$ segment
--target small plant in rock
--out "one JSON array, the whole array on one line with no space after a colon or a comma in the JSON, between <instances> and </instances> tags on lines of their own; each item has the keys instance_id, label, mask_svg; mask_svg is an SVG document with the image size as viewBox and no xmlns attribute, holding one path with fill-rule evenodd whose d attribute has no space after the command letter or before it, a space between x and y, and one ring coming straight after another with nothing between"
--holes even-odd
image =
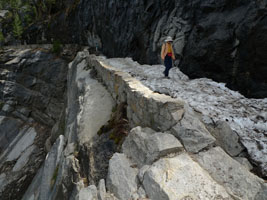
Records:
<instances>
[{"instance_id":1,"label":"small plant in rock","mask_svg":"<svg viewBox=\"0 0 267 200\"><path fill-rule=\"evenodd\" d=\"M53 41L52 52L58 55L61 53L62 49L62 44L59 40L55 40Z\"/></svg>"},{"instance_id":2,"label":"small plant in rock","mask_svg":"<svg viewBox=\"0 0 267 200\"><path fill-rule=\"evenodd\" d=\"M112 111L113 111L111 118L108 122L108 124L101 127L102 128L98 131L98 135L100 135L104 133L109 133L109 138L115 142L120 147L124 139L128 134L129 130L129 126L127 118L126 109L127 106L124 102L116 107L114 107Z\"/></svg>"},{"instance_id":3,"label":"small plant in rock","mask_svg":"<svg viewBox=\"0 0 267 200\"><path fill-rule=\"evenodd\" d=\"M0 32L0 46L4 41L5 39L3 34L1 30Z\"/></svg>"},{"instance_id":4,"label":"small plant in rock","mask_svg":"<svg viewBox=\"0 0 267 200\"><path fill-rule=\"evenodd\" d=\"M51 179L50 186L51 190L52 189L56 181L58 175L59 167L58 165L57 165L53 173L53 175Z\"/></svg>"}]
</instances>

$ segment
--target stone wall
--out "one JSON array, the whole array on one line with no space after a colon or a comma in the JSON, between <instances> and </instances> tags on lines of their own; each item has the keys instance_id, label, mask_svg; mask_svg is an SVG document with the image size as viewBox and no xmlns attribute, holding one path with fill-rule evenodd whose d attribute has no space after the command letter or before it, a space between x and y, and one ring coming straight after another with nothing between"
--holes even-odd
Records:
<instances>
[{"instance_id":1,"label":"stone wall","mask_svg":"<svg viewBox=\"0 0 267 200\"><path fill-rule=\"evenodd\" d=\"M118 71L114 68L105 63L105 59L98 57L91 56L89 60L89 65L96 70L98 75L104 83L112 95L114 99L116 99L118 103L126 102L128 106L127 109L127 115L131 125L133 127L137 126L150 127L156 130L164 131L169 130L180 120L182 119L184 112L184 102L178 99L174 99L166 95L153 92L145 86L139 81L134 78L129 74L124 72Z\"/></svg>"},{"instance_id":2,"label":"stone wall","mask_svg":"<svg viewBox=\"0 0 267 200\"><path fill-rule=\"evenodd\" d=\"M89 66L96 70L97 75L103 82L115 100L119 103L123 102L127 103L127 117L132 128L138 126L145 127L149 127L157 131L171 131L171 133L181 140L188 151L195 153L214 143L215 139L209 132L203 124L194 113L194 111L182 100L177 98L175 99L164 94L160 94L152 91L141 83L141 82L134 78L128 73L117 70L109 61L109 60L103 57L97 57L93 55L90 55L89 59L87 59Z\"/></svg>"}]
</instances>

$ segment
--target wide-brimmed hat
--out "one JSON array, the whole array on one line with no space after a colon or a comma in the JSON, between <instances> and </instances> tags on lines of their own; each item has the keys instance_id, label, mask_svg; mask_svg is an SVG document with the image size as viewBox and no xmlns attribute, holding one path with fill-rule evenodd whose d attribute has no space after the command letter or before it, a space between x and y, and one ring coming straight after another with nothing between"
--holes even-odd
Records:
<instances>
[{"instance_id":1,"label":"wide-brimmed hat","mask_svg":"<svg viewBox=\"0 0 267 200\"><path fill-rule=\"evenodd\" d=\"M173 40L171 36L167 36L167 39L166 37L165 42L173 42Z\"/></svg>"}]
</instances>

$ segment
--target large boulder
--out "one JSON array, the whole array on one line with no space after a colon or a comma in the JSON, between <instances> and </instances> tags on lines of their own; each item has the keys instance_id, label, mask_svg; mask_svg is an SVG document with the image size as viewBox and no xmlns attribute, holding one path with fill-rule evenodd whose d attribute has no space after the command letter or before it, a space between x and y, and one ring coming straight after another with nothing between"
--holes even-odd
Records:
<instances>
[{"instance_id":1,"label":"large boulder","mask_svg":"<svg viewBox=\"0 0 267 200\"><path fill-rule=\"evenodd\" d=\"M210 133L206 128L204 125L197 117L194 113L193 109L187 105L186 106L185 105L186 111L183 117L171 130L173 135L175 135L183 144L186 150L193 153L196 153L205 148L212 145L216 140Z\"/></svg>"},{"instance_id":2,"label":"large boulder","mask_svg":"<svg viewBox=\"0 0 267 200\"><path fill-rule=\"evenodd\" d=\"M117 154L114 154L109 163L109 169L107 179L107 187L110 192L114 193L117 198L122 199L130 199L132 195L133 194L137 192L137 169L136 169L130 166L132 165L125 155L123 154L115 153Z\"/></svg>"},{"instance_id":3,"label":"large boulder","mask_svg":"<svg viewBox=\"0 0 267 200\"><path fill-rule=\"evenodd\" d=\"M123 152L125 154L134 162L135 162L140 169L143 165L147 165L151 164L156 160L171 153L177 153L183 149L183 147L179 141L172 135L167 133L156 132L149 128L135 127L137 128L132 129L129 135L125 140L122 146Z\"/></svg>"},{"instance_id":4,"label":"large boulder","mask_svg":"<svg viewBox=\"0 0 267 200\"><path fill-rule=\"evenodd\" d=\"M232 199L231 197L222 186L217 183L195 162L186 154L184 153L172 158L167 158L161 159L155 163L145 172L144 176L143 185L147 194L150 199L157 200L198 199L198 200L215 199L219 199L228 200Z\"/></svg>"},{"instance_id":5,"label":"large boulder","mask_svg":"<svg viewBox=\"0 0 267 200\"><path fill-rule=\"evenodd\" d=\"M81 189L79 193L79 200L98 200L97 193L97 189L95 185L91 185L91 186Z\"/></svg>"},{"instance_id":6,"label":"large boulder","mask_svg":"<svg viewBox=\"0 0 267 200\"><path fill-rule=\"evenodd\" d=\"M239 143L240 139L236 132L232 130L230 126L226 123L228 122L221 121L217 121L214 130L211 131L211 133L216 139L216 143L220 146L230 155L234 157L241 153L244 149L244 148L240 142Z\"/></svg>"},{"instance_id":7,"label":"large boulder","mask_svg":"<svg viewBox=\"0 0 267 200\"><path fill-rule=\"evenodd\" d=\"M243 166L238 162L233 159L223 151L220 147L217 147L204 152L199 153L196 157L197 160L204 169L208 171L214 180L225 187L229 193L236 197L240 199L249 199L262 200L266 199L267 193L267 184L261 179L251 173L247 170L245 166Z\"/></svg>"}]
</instances>

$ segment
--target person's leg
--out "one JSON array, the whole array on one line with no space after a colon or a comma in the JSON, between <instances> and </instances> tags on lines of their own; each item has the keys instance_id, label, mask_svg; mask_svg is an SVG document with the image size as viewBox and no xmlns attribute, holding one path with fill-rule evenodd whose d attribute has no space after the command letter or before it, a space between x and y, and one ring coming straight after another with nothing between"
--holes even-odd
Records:
<instances>
[{"instance_id":1,"label":"person's leg","mask_svg":"<svg viewBox=\"0 0 267 200\"><path fill-rule=\"evenodd\" d=\"M168 64L167 57L166 55L164 60L165 70L163 71L165 78L167 76L166 73Z\"/></svg>"},{"instance_id":2,"label":"person's leg","mask_svg":"<svg viewBox=\"0 0 267 200\"><path fill-rule=\"evenodd\" d=\"M167 77L168 77L169 73L170 68L171 70L172 64L172 58L170 56L166 56L164 62L165 60L165 68L166 66L164 75Z\"/></svg>"}]
</instances>

